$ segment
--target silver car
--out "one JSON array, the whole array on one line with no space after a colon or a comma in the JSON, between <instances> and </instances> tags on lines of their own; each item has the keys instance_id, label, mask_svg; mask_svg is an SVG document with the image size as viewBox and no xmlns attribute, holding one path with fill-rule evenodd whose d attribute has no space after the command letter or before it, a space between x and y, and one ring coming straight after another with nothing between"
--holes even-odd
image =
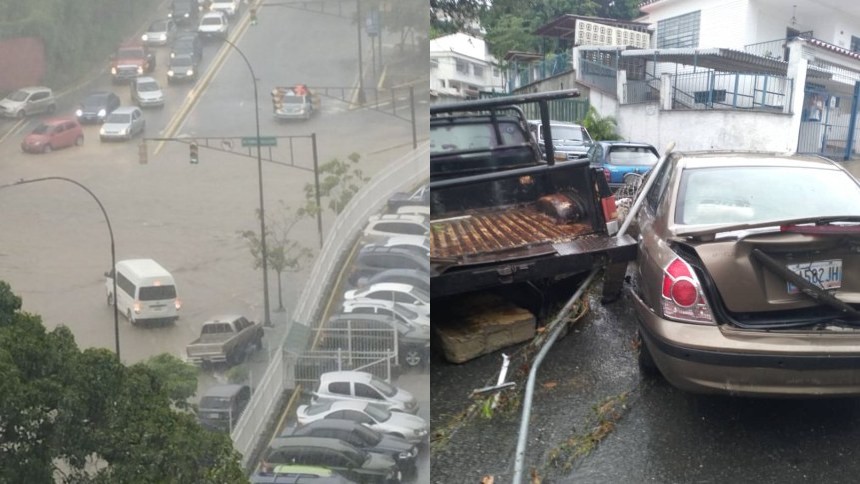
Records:
<instances>
[{"instance_id":1,"label":"silver car","mask_svg":"<svg viewBox=\"0 0 860 484\"><path fill-rule=\"evenodd\" d=\"M155 79L151 77L139 77L132 80L130 84L131 88L131 97L133 102L142 108L147 107L163 107L165 100L164 92L161 87Z\"/></svg>"},{"instance_id":2,"label":"silver car","mask_svg":"<svg viewBox=\"0 0 860 484\"><path fill-rule=\"evenodd\" d=\"M378 404L387 408L392 411L406 412L414 415L418 412L419 406L416 398L409 392L387 382L370 373L359 371L332 371L320 375L320 381L312 399L313 404L331 400L340 401L355 401Z\"/></svg>"},{"instance_id":3,"label":"silver car","mask_svg":"<svg viewBox=\"0 0 860 484\"><path fill-rule=\"evenodd\" d=\"M327 401L322 403L309 405L302 405L297 408L296 415L297 422L302 425L321 419L341 419L354 421L364 424L373 430L400 437L413 444L423 443L429 432L429 423L419 416L401 412L392 412L376 404L357 401Z\"/></svg>"},{"instance_id":4,"label":"silver car","mask_svg":"<svg viewBox=\"0 0 860 484\"><path fill-rule=\"evenodd\" d=\"M129 106L124 106L118 108L108 115L100 130L100 140L104 141L115 140L128 140L141 133L145 130L145 120L142 112L139 107Z\"/></svg>"},{"instance_id":5,"label":"silver car","mask_svg":"<svg viewBox=\"0 0 860 484\"><path fill-rule=\"evenodd\" d=\"M164 46L171 42L176 33L176 27L175 22L171 19L160 19L152 22L141 38L144 44L156 46Z\"/></svg>"},{"instance_id":6,"label":"silver car","mask_svg":"<svg viewBox=\"0 0 860 484\"><path fill-rule=\"evenodd\" d=\"M0 101L0 115L7 117L13 117L22 118L30 115L44 113L53 113L56 108L55 100L51 89L46 87L25 87L13 92Z\"/></svg>"}]
</instances>

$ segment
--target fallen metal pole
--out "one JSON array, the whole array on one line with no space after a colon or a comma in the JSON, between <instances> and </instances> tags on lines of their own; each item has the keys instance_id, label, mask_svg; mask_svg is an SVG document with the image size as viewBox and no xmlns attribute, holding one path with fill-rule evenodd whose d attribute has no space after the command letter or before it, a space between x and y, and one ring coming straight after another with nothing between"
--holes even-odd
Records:
<instances>
[{"instance_id":1,"label":"fallen metal pole","mask_svg":"<svg viewBox=\"0 0 860 484\"><path fill-rule=\"evenodd\" d=\"M617 240L621 240L630 225L635 218L636 214L640 208L644 201L645 195L656 180L656 176L648 176L645 185L639 191L637 198L628 213L621 227L616 235ZM675 142L671 142L666 148L662 156L650 171L653 174L657 174L675 147Z\"/></svg>"},{"instance_id":2,"label":"fallen metal pole","mask_svg":"<svg viewBox=\"0 0 860 484\"><path fill-rule=\"evenodd\" d=\"M531 408L537 371L544 358L564 327L563 318L565 318L576 302L583 294L585 290L591 283L601 268L595 268L588 276L558 314L548 327L553 328L551 333L532 363L528 378L516 450L513 484L521 484L523 470L525 463L525 456Z\"/></svg>"}]
</instances>

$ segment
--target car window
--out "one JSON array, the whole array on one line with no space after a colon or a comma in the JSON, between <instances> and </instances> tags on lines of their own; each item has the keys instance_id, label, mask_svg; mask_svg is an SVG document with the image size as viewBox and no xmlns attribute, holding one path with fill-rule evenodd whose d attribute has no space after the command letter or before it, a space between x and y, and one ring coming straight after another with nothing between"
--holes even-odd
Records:
<instances>
[{"instance_id":1,"label":"car window","mask_svg":"<svg viewBox=\"0 0 860 484\"><path fill-rule=\"evenodd\" d=\"M646 196L646 205L650 207L652 211L656 211L657 207L661 201L668 184L669 179L671 178L672 170L674 163L672 160L666 160L659 172L655 174L656 178L654 183Z\"/></svg>"},{"instance_id":2,"label":"car window","mask_svg":"<svg viewBox=\"0 0 860 484\"><path fill-rule=\"evenodd\" d=\"M609 163L615 165L652 165L656 163L659 157L652 150L647 147L623 146L611 146L606 158Z\"/></svg>"},{"instance_id":3,"label":"car window","mask_svg":"<svg viewBox=\"0 0 860 484\"><path fill-rule=\"evenodd\" d=\"M343 410L343 418L361 423L365 423L370 424L374 423L374 419L367 415L361 412L353 410Z\"/></svg>"},{"instance_id":4,"label":"car window","mask_svg":"<svg viewBox=\"0 0 860 484\"><path fill-rule=\"evenodd\" d=\"M573 126L550 125L551 134L553 139L557 141L572 141L579 142L583 141L583 133L582 128Z\"/></svg>"},{"instance_id":5,"label":"car window","mask_svg":"<svg viewBox=\"0 0 860 484\"><path fill-rule=\"evenodd\" d=\"M356 397L376 399L377 400L384 400L383 396L377 391L373 388L366 384L357 382L355 385L355 395Z\"/></svg>"},{"instance_id":6,"label":"car window","mask_svg":"<svg viewBox=\"0 0 860 484\"><path fill-rule=\"evenodd\" d=\"M38 92L33 94L30 100L32 102L40 101L47 98L48 94L45 92Z\"/></svg>"},{"instance_id":7,"label":"car window","mask_svg":"<svg viewBox=\"0 0 860 484\"><path fill-rule=\"evenodd\" d=\"M138 91L143 92L151 92L161 90L156 82L148 81L143 82L138 82L137 87Z\"/></svg>"},{"instance_id":8,"label":"car window","mask_svg":"<svg viewBox=\"0 0 860 484\"><path fill-rule=\"evenodd\" d=\"M353 430L355 434L359 435L361 440L366 444L364 445L374 446L378 444L382 439L383 437L382 433L369 428L363 425L357 425Z\"/></svg>"},{"instance_id":9,"label":"car window","mask_svg":"<svg viewBox=\"0 0 860 484\"><path fill-rule=\"evenodd\" d=\"M32 132L32 133L37 134L47 134L51 131L51 127L49 125L45 124L41 124L35 128Z\"/></svg>"},{"instance_id":10,"label":"car window","mask_svg":"<svg viewBox=\"0 0 860 484\"><path fill-rule=\"evenodd\" d=\"M333 394L346 395L351 395L350 386L350 382L331 382L328 387L328 391Z\"/></svg>"},{"instance_id":11,"label":"car window","mask_svg":"<svg viewBox=\"0 0 860 484\"><path fill-rule=\"evenodd\" d=\"M382 380L374 376L371 379L370 384L377 390L383 394L389 397L393 397L397 392L397 388Z\"/></svg>"},{"instance_id":12,"label":"car window","mask_svg":"<svg viewBox=\"0 0 860 484\"><path fill-rule=\"evenodd\" d=\"M28 96L27 92L19 90L14 92L8 96L7 95L7 99L17 102L21 102L26 101Z\"/></svg>"},{"instance_id":13,"label":"car window","mask_svg":"<svg viewBox=\"0 0 860 484\"><path fill-rule=\"evenodd\" d=\"M139 299L143 301L170 299L176 298L176 290L174 285L165 285L163 286L149 286L141 287L139 291Z\"/></svg>"},{"instance_id":14,"label":"car window","mask_svg":"<svg viewBox=\"0 0 860 484\"><path fill-rule=\"evenodd\" d=\"M789 220L808 217L820 217L850 215L860 216L860 186L849 176L840 171L807 168L744 166L685 169L682 175L678 193L675 222L683 225L757 223ZM773 183L778 177L779 183Z\"/></svg>"}]
</instances>

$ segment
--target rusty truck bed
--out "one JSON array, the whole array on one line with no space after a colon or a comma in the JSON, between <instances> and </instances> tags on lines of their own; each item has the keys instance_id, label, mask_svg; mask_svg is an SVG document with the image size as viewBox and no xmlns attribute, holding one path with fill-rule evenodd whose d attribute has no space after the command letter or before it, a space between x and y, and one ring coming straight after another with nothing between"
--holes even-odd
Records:
<instances>
[{"instance_id":1,"label":"rusty truck bed","mask_svg":"<svg viewBox=\"0 0 860 484\"><path fill-rule=\"evenodd\" d=\"M587 223L560 223L554 218L539 211L532 205L527 206L509 207L499 210L461 213L441 220L431 220L431 261L435 262L474 263L495 260L500 253L504 252L507 258L523 257L554 253L553 244L569 241L580 236L592 233L594 229Z\"/></svg>"}]
</instances>

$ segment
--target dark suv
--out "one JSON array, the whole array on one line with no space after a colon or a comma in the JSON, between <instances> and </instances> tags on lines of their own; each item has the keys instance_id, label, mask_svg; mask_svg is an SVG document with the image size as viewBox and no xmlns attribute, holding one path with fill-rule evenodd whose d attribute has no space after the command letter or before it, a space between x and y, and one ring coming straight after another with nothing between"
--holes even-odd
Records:
<instances>
[{"instance_id":1,"label":"dark suv","mask_svg":"<svg viewBox=\"0 0 860 484\"><path fill-rule=\"evenodd\" d=\"M173 0L170 11L168 13L168 17L172 19L178 24L189 26L196 28L199 21L199 8L196 0Z\"/></svg>"},{"instance_id":2,"label":"dark suv","mask_svg":"<svg viewBox=\"0 0 860 484\"><path fill-rule=\"evenodd\" d=\"M250 387L246 385L230 384L223 384L212 387L203 395L198 406L198 420L204 427L228 432L232 430L250 400L251 394Z\"/></svg>"},{"instance_id":3,"label":"dark suv","mask_svg":"<svg viewBox=\"0 0 860 484\"><path fill-rule=\"evenodd\" d=\"M361 280L388 269L412 269L421 271L429 274L430 270L429 260L427 256L418 254L411 250L398 247L386 247L375 245L367 245L360 250L353 265L353 270L348 279L351 284L358 284Z\"/></svg>"},{"instance_id":4,"label":"dark suv","mask_svg":"<svg viewBox=\"0 0 860 484\"><path fill-rule=\"evenodd\" d=\"M294 463L328 468L358 482L370 482L384 484L399 483L402 476L393 458L388 455L365 451L341 440L333 438L305 437L284 437L275 440L265 454L260 471L260 475L272 471L276 465Z\"/></svg>"},{"instance_id":5,"label":"dark suv","mask_svg":"<svg viewBox=\"0 0 860 484\"><path fill-rule=\"evenodd\" d=\"M195 64L199 64L202 58L203 49L202 42L197 33L186 32L176 36L172 45L170 53L170 59L174 58L178 56L186 55L191 56Z\"/></svg>"}]
</instances>

